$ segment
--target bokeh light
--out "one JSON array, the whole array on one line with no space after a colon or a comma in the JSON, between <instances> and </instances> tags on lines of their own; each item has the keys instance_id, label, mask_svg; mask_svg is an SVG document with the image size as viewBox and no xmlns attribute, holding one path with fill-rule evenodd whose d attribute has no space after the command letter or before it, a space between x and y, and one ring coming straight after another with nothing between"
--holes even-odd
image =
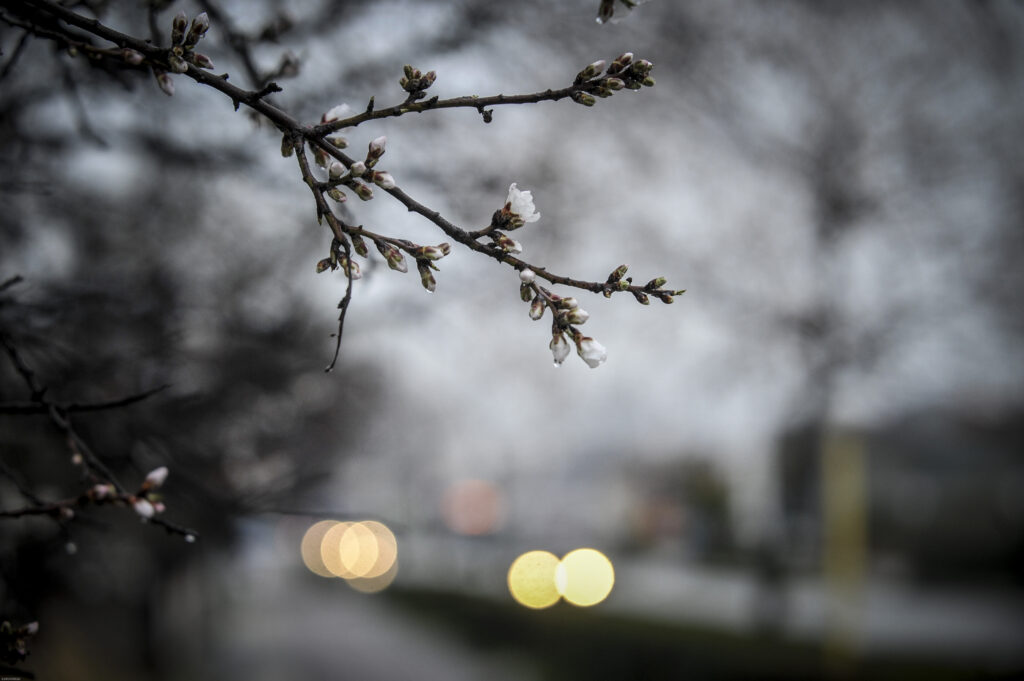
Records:
<instances>
[{"instance_id":1,"label":"bokeh light","mask_svg":"<svg viewBox=\"0 0 1024 681\"><path fill-rule=\"evenodd\" d=\"M384 524L376 521L344 522L325 520L316 523L307 530L303 537L301 548L303 563L315 574L325 577L342 577L353 589L366 593L378 592L389 586L397 574L397 541L391 530Z\"/></svg>"},{"instance_id":2,"label":"bokeh light","mask_svg":"<svg viewBox=\"0 0 1024 681\"><path fill-rule=\"evenodd\" d=\"M336 575L327 568L322 556L321 547L325 534L334 526L338 524L336 520L321 520L307 529L302 539L300 551L303 562L310 571L321 577L330 578Z\"/></svg>"},{"instance_id":3,"label":"bokeh light","mask_svg":"<svg viewBox=\"0 0 1024 681\"><path fill-rule=\"evenodd\" d=\"M569 552L557 566L554 578L557 591L567 601L578 606L591 606L603 601L610 593L614 584L614 571L611 561L599 551L589 548L582 548Z\"/></svg>"},{"instance_id":4,"label":"bokeh light","mask_svg":"<svg viewBox=\"0 0 1024 681\"><path fill-rule=\"evenodd\" d=\"M503 505L501 492L492 482L476 479L465 479L453 483L446 491L442 500L442 516L447 527L454 532L470 536L490 534L500 529L503 518Z\"/></svg>"},{"instance_id":5,"label":"bokeh light","mask_svg":"<svg viewBox=\"0 0 1024 681\"><path fill-rule=\"evenodd\" d=\"M511 565L508 574L508 586L514 600L527 607L537 609L549 607L558 601L560 596L555 584L555 572L560 560L550 552L537 550L525 553L519 556Z\"/></svg>"}]
</instances>

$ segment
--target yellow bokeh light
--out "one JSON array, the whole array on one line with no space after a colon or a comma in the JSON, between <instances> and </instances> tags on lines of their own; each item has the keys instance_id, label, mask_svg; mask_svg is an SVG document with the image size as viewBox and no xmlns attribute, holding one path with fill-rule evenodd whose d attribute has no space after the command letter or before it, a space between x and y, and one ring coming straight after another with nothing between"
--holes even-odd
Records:
<instances>
[{"instance_id":1,"label":"yellow bokeh light","mask_svg":"<svg viewBox=\"0 0 1024 681\"><path fill-rule=\"evenodd\" d=\"M560 561L555 555L545 551L530 551L519 556L511 565L508 574L508 585L513 598L522 605L536 609L546 608L557 602L560 596L555 584L555 573Z\"/></svg>"},{"instance_id":2,"label":"yellow bokeh light","mask_svg":"<svg viewBox=\"0 0 1024 681\"><path fill-rule=\"evenodd\" d=\"M347 579L357 576L343 564L341 553L341 542L348 529L354 523L348 522L337 522L324 534L320 548L322 561L327 570L335 576Z\"/></svg>"},{"instance_id":3,"label":"yellow bokeh light","mask_svg":"<svg viewBox=\"0 0 1024 681\"><path fill-rule=\"evenodd\" d=\"M604 554L594 549L582 548L569 552L557 566L554 579L557 592L569 602L578 606L591 606L603 601L610 593L614 584L614 570L611 562Z\"/></svg>"},{"instance_id":4,"label":"yellow bokeh light","mask_svg":"<svg viewBox=\"0 0 1024 681\"><path fill-rule=\"evenodd\" d=\"M344 578L354 590L372 594L387 588L395 578L397 571L397 540L389 528L378 521L348 522L325 520L316 523L305 532L301 545L302 560L310 570L319 576Z\"/></svg>"},{"instance_id":5,"label":"yellow bokeh light","mask_svg":"<svg viewBox=\"0 0 1024 681\"><path fill-rule=\"evenodd\" d=\"M354 577L364 577L375 567L378 557L378 548L376 535L361 522L355 522L350 525L341 536L338 547L342 564Z\"/></svg>"},{"instance_id":6,"label":"yellow bokeh light","mask_svg":"<svg viewBox=\"0 0 1024 681\"><path fill-rule=\"evenodd\" d=\"M321 552L321 547L325 534L339 523L333 520L323 520L312 525L305 533L301 542L300 551L303 562L310 571L320 576L329 578L336 576L325 564Z\"/></svg>"},{"instance_id":7,"label":"yellow bokeh light","mask_svg":"<svg viewBox=\"0 0 1024 681\"><path fill-rule=\"evenodd\" d=\"M361 524L373 534L376 540L377 555L375 564L363 574L363 578L374 579L386 575L396 565L397 555L397 541L394 535L388 527L378 521L366 521Z\"/></svg>"},{"instance_id":8,"label":"yellow bokeh light","mask_svg":"<svg viewBox=\"0 0 1024 681\"><path fill-rule=\"evenodd\" d=\"M384 572L371 577L354 578L345 581L349 586L355 590L364 593L374 593L379 592L387 588L394 580L398 571L398 565L397 561L392 561L388 569Z\"/></svg>"}]
</instances>

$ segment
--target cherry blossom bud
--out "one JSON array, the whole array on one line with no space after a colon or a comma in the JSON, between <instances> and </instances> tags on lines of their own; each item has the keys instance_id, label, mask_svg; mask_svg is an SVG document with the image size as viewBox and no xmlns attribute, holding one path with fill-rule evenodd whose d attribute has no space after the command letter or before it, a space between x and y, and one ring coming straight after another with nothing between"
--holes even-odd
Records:
<instances>
[{"instance_id":1,"label":"cherry blossom bud","mask_svg":"<svg viewBox=\"0 0 1024 681\"><path fill-rule=\"evenodd\" d=\"M343 137L339 136L335 136L326 138L327 142L331 144L335 147L340 149L344 149L348 147L347 139Z\"/></svg>"},{"instance_id":2,"label":"cherry blossom bud","mask_svg":"<svg viewBox=\"0 0 1024 681\"><path fill-rule=\"evenodd\" d=\"M609 67L607 72L611 75L621 73L633 60L633 53L627 52L615 59Z\"/></svg>"},{"instance_id":3,"label":"cherry blossom bud","mask_svg":"<svg viewBox=\"0 0 1024 681\"><path fill-rule=\"evenodd\" d=\"M338 261L339 265L346 274L349 279L353 280L357 280L361 278L361 269L358 263L342 256Z\"/></svg>"},{"instance_id":4,"label":"cherry blossom bud","mask_svg":"<svg viewBox=\"0 0 1024 681\"><path fill-rule=\"evenodd\" d=\"M356 161L349 167L349 171L353 177L360 177L364 175L367 171L367 167L365 163L361 161Z\"/></svg>"},{"instance_id":5,"label":"cherry blossom bud","mask_svg":"<svg viewBox=\"0 0 1024 681\"><path fill-rule=\"evenodd\" d=\"M630 67L631 73L635 74L638 78L642 79L647 76L648 76L653 67L653 63L643 58L632 63Z\"/></svg>"},{"instance_id":6,"label":"cherry blossom bud","mask_svg":"<svg viewBox=\"0 0 1024 681\"><path fill-rule=\"evenodd\" d=\"M664 277L658 277L648 282L643 288L648 291L661 288L663 286L667 283L667 279Z\"/></svg>"},{"instance_id":7,"label":"cherry blossom bud","mask_svg":"<svg viewBox=\"0 0 1024 681\"><path fill-rule=\"evenodd\" d=\"M210 70L214 69L214 65L211 59L204 54L192 52L190 56L191 62L200 68Z\"/></svg>"},{"instance_id":8,"label":"cherry blossom bud","mask_svg":"<svg viewBox=\"0 0 1024 681\"><path fill-rule=\"evenodd\" d=\"M315 147L313 151L314 155L314 159L315 163L318 167L326 169L328 162L329 158L326 153L320 147Z\"/></svg>"},{"instance_id":9,"label":"cherry blossom bud","mask_svg":"<svg viewBox=\"0 0 1024 681\"><path fill-rule=\"evenodd\" d=\"M144 60L144 56L139 52L129 48L122 49L122 57L126 63L133 65L140 65Z\"/></svg>"},{"instance_id":10,"label":"cherry blossom bud","mask_svg":"<svg viewBox=\"0 0 1024 681\"><path fill-rule=\"evenodd\" d=\"M562 333L553 334L553 336L548 348L552 351L555 366L561 365L570 354L570 346Z\"/></svg>"},{"instance_id":11,"label":"cherry blossom bud","mask_svg":"<svg viewBox=\"0 0 1024 681\"><path fill-rule=\"evenodd\" d=\"M522 252L522 247L520 243L504 234L499 232L492 232L491 237L492 239L499 248L510 253L517 254Z\"/></svg>"},{"instance_id":12,"label":"cherry blossom bud","mask_svg":"<svg viewBox=\"0 0 1024 681\"><path fill-rule=\"evenodd\" d=\"M446 242L437 246L425 246L421 247L414 252L414 256L418 259L439 260L447 255L450 251L450 247Z\"/></svg>"},{"instance_id":13,"label":"cherry blossom bud","mask_svg":"<svg viewBox=\"0 0 1024 681\"><path fill-rule=\"evenodd\" d=\"M414 69L411 65L407 64L403 66L403 72L406 78L413 78Z\"/></svg>"},{"instance_id":14,"label":"cherry blossom bud","mask_svg":"<svg viewBox=\"0 0 1024 681\"><path fill-rule=\"evenodd\" d=\"M373 190L367 185L356 181L353 188L361 200L367 201L373 198Z\"/></svg>"},{"instance_id":15,"label":"cherry blossom bud","mask_svg":"<svg viewBox=\"0 0 1024 681\"><path fill-rule=\"evenodd\" d=\"M344 119L349 117L355 112L352 108L346 104L342 103L333 107L323 114L321 120L322 124L330 123L335 121Z\"/></svg>"},{"instance_id":16,"label":"cherry blossom bud","mask_svg":"<svg viewBox=\"0 0 1024 681\"><path fill-rule=\"evenodd\" d=\"M648 87L653 87L656 83L655 79L651 76L647 76L642 80L642 85Z\"/></svg>"},{"instance_id":17,"label":"cherry blossom bud","mask_svg":"<svg viewBox=\"0 0 1024 681\"><path fill-rule=\"evenodd\" d=\"M436 288L436 280L433 275L429 266L428 261L420 260L417 262L417 266L421 279L421 283L428 292L434 292Z\"/></svg>"},{"instance_id":18,"label":"cherry blossom bud","mask_svg":"<svg viewBox=\"0 0 1024 681\"><path fill-rule=\"evenodd\" d=\"M601 364L605 362L607 358L607 352L604 346L597 341L590 337L580 337L576 340L577 352L590 368L596 368Z\"/></svg>"},{"instance_id":19,"label":"cherry blossom bud","mask_svg":"<svg viewBox=\"0 0 1024 681\"><path fill-rule=\"evenodd\" d=\"M358 234L350 234L350 236L354 251L363 257L368 257L368 250L364 239Z\"/></svg>"},{"instance_id":20,"label":"cherry blossom bud","mask_svg":"<svg viewBox=\"0 0 1024 681\"><path fill-rule=\"evenodd\" d=\"M533 289L530 285L524 283L520 285L520 297L523 302L531 302L535 295Z\"/></svg>"},{"instance_id":21,"label":"cherry blossom bud","mask_svg":"<svg viewBox=\"0 0 1024 681\"><path fill-rule=\"evenodd\" d=\"M181 11L175 15L172 21L172 26L171 39L172 45L178 45L182 43L188 23L187 14L183 11Z\"/></svg>"},{"instance_id":22,"label":"cherry blossom bud","mask_svg":"<svg viewBox=\"0 0 1024 681\"><path fill-rule=\"evenodd\" d=\"M596 99L592 96L583 92L575 92L570 96L574 101L582 105L589 107L593 106L596 102Z\"/></svg>"},{"instance_id":23,"label":"cherry blossom bud","mask_svg":"<svg viewBox=\"0 0 1024 681\"><path fill-rule=\"evenodd\" d=\"M384 189L393 189L396 185L392 176L386 172L378 171L373 173L373 182Z\"/></svg>"},{"instance_id":24,"label":"cherry blossom bud","mask_svg":"<svg viewBox=\"0 0 1024 681\"><path fill-rule=\"evenodd\" d=\"M316 273L321 273L334 266L331 258L324 258L317 262L316 269Z\"/></svg>"},{"instance_id":25,"label":"cherry blossom bud","mask_svg":"<svg viewBox=\"0 0 1024 681\"><path fill-rule=\"evenodd\" d=\"M628 265L624 264L616 268L609 276L606 283L615 283L621 280L628 270Z\"/></svg>"},{"instance_id":26,"label":"cherry blossom bud","mask_svg":"<svg viewBox=\"0 0 1024 681\"><path fill-rule=\"evenodd\" d=\"M560 298L557 302L557 306L561 309L566 310L570 310L578 307L578 302L576 298L569 296L571 297Z\"/></svg>"},{"instance_id":27,"label":"cherry blossom bud","mask_svg":"<svg viewBox=\"0 0 1024 681\"><path fill-rule=\"evenodd\" d=\"M294 152L294 147L291 140L289 136L285 135L286 136L282 136L281 149L281 156L287 158L292 156Z\"/></svg>"},{"instance_id":28,"label":"cherry blossom bud","mask_svg":"<svg viewBox=\"0 0 1024 681\"><path fill-rule=\"evenodd\" d=\"M577 307L565 312L565 321L570 324L583 324L588 320L590 315L582 308Z\"/></svg>"},{"instance_id":29,"label":"cherry blossom bud","mask_svg":"<svg viewBox=\"0 0 1024 681\"><path fill-rule=\"evenodd\" d=\"M429 88L436 80L436 71L427 71L421 79L422 86L423 90Z\"/></svg>"},{"instance_id":30,"label":"cherry blossom bud","mask_svg":"<svg viewBox=\"0 0 1024 681\"><path fill-rule=\"evenodd\" d=\"M649 297L645 293L639 292L634 292L634 296L638 302L644 305L649 305L650 301Z\"/></svg>"},{"instance_id":31,"label":"cherry blossom bud","mask_svg":"<svg viewBox=\"0 0 1024 681\"><path fill-rule=\"evenodd\" d=\"M577 74L575 81L576 84L592 79L604 71L606 64L605 60L599 60L590 64Z\"/></svg>"},{"instance_id":32,"label":"cherry blossom bud","mask_svg":"<svg viewBox=\"0 0 1024 681\"><path fill-rule=\"evenodd\" d=\"M387 140L386 136L381 136L376 138L369 143L368 154L368 159L379 159L385 152L385 147Z\"/></svg>"},{"instance_id":33,"label":"cherry blossom bud","mask_svg":"<svg viewBox=\"0 0 1024 681\"><path fill-rule=\"evenodd\" d=\"M155 510L153 506L147 499L140 498L133 501L133 507L136 513L143 518L146 519L152 518L155 513Z\"/></svg>"},{"instance_id":34,"label":"cherry blossom bud","mask_svg":"<svg viewBox=\"0 0 1024 681\"><path fill-rule=\"evenodd\" d=\"M342 176L345 172L345 168L341 162L336 160L334 160L329 163L328 172L329 176L333 179L336 179Z\"/></svg>"},{"instance_id":35,"label":"cherry blossom bud","mask_svg":"<svg viewBox=\"0 0 1024 681\"><path fill-rule=\"evenodd\" d=\"M535 281L536 275L534 271L528 268L523 268L519 273L519 277L521 281L525 284L530 284Z\"/></svg>"},{"instance_id":36,"label":"cherry blossom bud","mask_svg":"<svg viewBox=\"0 0 1024 681\"><path fill-rule=\"evenodd\" d=\"M535 296L532 301L529 312L529 315L532 320L536 321L542 318L546 306L542 296Z\"/></svg>"},{"instance_id":37,"label":"cherry blossom bud","mask_svg":"<svg viewBox=\"0 0 1024 681\"><path fill-rule=\"evenodd\" d=\"M177 73L185 73L188 69L188 65L184 59L173 54L168 54L168 63L172 72Z\"/></svg>"},{"instance_id":38,"label":"cherry blossom bud","mask_svg":"<svg viewBox=\"0 0 1024 681\"><path fill-rule=\"evenodd\" d=\"M601 0L599 8L598 15L596 20L598 24L603 24L610 20L614 14L614 6L615 0Z\"/></svg>"},{"instance_id":39,"label":"cherry blossom bud","mask_svg":"<svg viewBox=\"0 0 1024 681\"><path fill-rule=\"evenodd\" d=\"M389 268L404 273L408 271L407 265L403 254L397 248L392 245L382 241L375 241L375 245L388 264Z\"/></svg>"},{"instance_id":40,"label":"cherry blossom bud","mask_svg":"<svg viewBox=\"0 0 1024 681\"><path fill-rule=\"evenodd\" d=\"M347 202L347 197L340 189L336 188L332 188L327 191L328 196L337 202L342 203Z\"/></svg>"},{"instance_id":41,"label":"cherry blossom bud","mask_svg":"<svg viewBox=\"0 0 1024 681\"><path fill-rule=\"evenodd\" d=\"M625 86L624 81L618 78L608 78L605 82L605 86L609 89L615 91L622 90Z\"/></svg>"},{"instance_id":42,"label":"cherry blossom bud","mask_svg":"<svg viewBox=\"0 0 1024 681\"><path fill-rule=\"evenodd\" d=\"M167 466L161 466L151 471L146 477L143 486L147 489L159 489L165 481L169 472Z\"/></svg>"},{"instance_id":43,"label":"cherry blossom bud","mask_svg":"<svg viewBox=\"0 0 1024 681\"><path fill-rule=\"evenodd\" d=\"M194 18L184 41L183 46L188 49L194 48L200 39L202 39L208 30L210 25L208 16L206 12L202 12Z\"/></svg>"}]
</instances>

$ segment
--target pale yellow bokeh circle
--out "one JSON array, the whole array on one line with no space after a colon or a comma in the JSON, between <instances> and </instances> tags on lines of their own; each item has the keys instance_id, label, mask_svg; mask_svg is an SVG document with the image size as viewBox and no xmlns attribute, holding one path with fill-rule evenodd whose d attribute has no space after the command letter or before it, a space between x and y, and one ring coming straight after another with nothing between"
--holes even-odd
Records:
<instances>
[{"instance_id":1,"label":"pale yellow bokeh circle","mask_svg":"<svg viewBox=\"0 0 1024 681\"><path fill-rule=\"evenodd\" d=\"M578 606L591 606L603 601L610 593L614 584L614 570L611 562L604 554L594 549L582 548L569 552L557 566L554 579L557 591L567 601Z\"/></svg>"},{"instance_id":2,"label":"pale yellow bokeh circle","mask_svg":"<svg viewBox=\"0 0 1024 681\"><path fill-rule=\"evenodd\" d=\"M333 520L324 520L316 523L306 530L301 543L300 551L303 562L310 571L320 576L329 578L336 576L332 571L328 569L322 557L321 548L325 534L338 523Z\"/></svg>"},{"instance_id":3,"label":"pale yellow bokeh circle","mask_svg":"<svg viewBox=\"0 0 1024 681\"><path fill-rule=\"evenodd\" d=\"M546 608L557 602L560 596L555 584L555 572L560 562L556 556L546 551L530 551L519 556L511 565L508 574L508 585L513 598L522 605L536 609Z\"/></svg>"},{"instance_id":4,"label":"pale yellow bokeh circle","mask_svg":"<svg viewBox=\"0 0 1024 681\"><path fill-rule=\"evenodd\" d=\"M377 557L374 565L364 574L362 578L373 579L386 575L396 563L397 557L397 541L394 535L388 527L382 523L375 521L365 521L361 524L374 534L376 541Z\"/></svg>"},{"instance_id":5,"label":"pale yellow bokeh circle","mask_svg":"<svg viewBox=\"0 0 1024 681\"><path fill-rule=\"evenodd\" d=\"M361 522L353 522L341 536L339 543L339 551L342 564L354 577L365 577L375 566L378 559L378 545L375 533Z\"/></svg>"},{"instance_id":6,"label":"pale yellow bokeh circle","mask_svg":"<svg viewBox=\"0 0 1024 681\"><path fill-rule=\"evenodd\" d=\"M394 580L398 571L398 561L392 561L388 569L382 573L372 577L355 578L346 580L346 583L355 590L365 593L375 593L386 589Z\"/></svg>"},{"instance_id":7,"label":"pale yellow bokeh circle","mask_svg":"<svg viewBox=\"0 0 1024 681\"><path fill-rule=\"evenodd\" d=\"M320 548L322 561L327 570L335 576L347 579L357 576L343 564L341 552L341 542L346 533L353 523L349 522L337 522L324 534Z\"/></svg>"}]
</instances>

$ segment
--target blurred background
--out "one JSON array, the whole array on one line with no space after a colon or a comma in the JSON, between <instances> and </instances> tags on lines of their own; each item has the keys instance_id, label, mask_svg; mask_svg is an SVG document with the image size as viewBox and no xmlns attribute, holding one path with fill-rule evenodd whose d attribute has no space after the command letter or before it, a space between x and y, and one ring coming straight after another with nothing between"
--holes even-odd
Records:
<instances>
[{"instance_id":1,"label":"blurred background","mask_svg":"<svg viewBox=\"0 0 1024 681\"><path fill-rule=\"evenodd\" d=\"M301 64L274 102L309 123L334 105L398 104L403 63L438 72L432 95L523 94L567 86L586 64L630 51L653 62L657 85L581 107L569 101L496 108L491 124L461 108L369 123L347 135L356 155L371 138L388 135L384 167L409 194L468 230L485 226L513 183L532 191L542 219L516 233L528 261L593 281L625 262L639 282L661 275L686 292L671 307L577 294L592 316L584 329L608 347L609 361L593 371L575 357L553 369L547 322L531 323L514 272L459 248L441 262L435 294L371 256L355 286L337 370L327 374L344 275L313 273L331 243L293 160L279 157L280 135L213 91L179 76L170 99L145 75L106 73L0 22L0 281L20 274L25 281L0 292L0 328L25 355L54 400L105 400L169 383L168 390L130 407L76 416L76 426L111 469L130 481L166 464L166 517L202 533L191 545L118 509L98 508L61 527L48 518L0 519L3 619L41 622L25 667L42 679L445 679L1014 678L1024 673L1024 267L1024 10L1018 2L651 2L598 26L596 0L304 2L222 0L203 48L222 73L251 88L227 33L274 38L252 43L258 70ZM79 491L64 438L42 416L0 415L0 507L24 506L21 486L50 501ZM615 588L597 605L524 608L508 592L509 565L531 549L562 556L582 546L598 549L614 564ZM314 522L368 520L383 522L395 535L398 568L374 588L313 574L299 548ZM445 240L434 226L383 195L351 207L350 222L427 245ZM143 3L108 3L102 20L133 35L150 35ZM26 389L6 358L0 369L0 401L27 400ZM178 2L158 17L166 35L174 11L205 6Z\"/></svg>"}]
</instances>

